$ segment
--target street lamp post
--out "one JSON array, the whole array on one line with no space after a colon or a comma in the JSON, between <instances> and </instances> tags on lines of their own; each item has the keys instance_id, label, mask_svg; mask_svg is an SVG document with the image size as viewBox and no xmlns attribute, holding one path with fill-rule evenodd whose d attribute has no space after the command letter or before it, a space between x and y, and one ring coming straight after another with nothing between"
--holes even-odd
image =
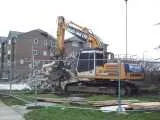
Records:
<instances>
[{"instance_id":1,"label":"street lamp post","mask_svg":"<svg viewBox=\"0 0 160 120\"><path fill-rule=\"evenodd\" d=\"M34 49L34 44L32 42L32 69L33 75L32 73L33 78L33 80L35 91L35 107L37 104L37 81L38 83L36 76L37 72L37 68L35 66L35 62Z\"/></svg>"},{"instance_id":2,"label":"street lamp post","mask_svg":"<svg viewBox=\"0 0 160 120\"><path fill-rule=\"evenodd\" d=\"M117 110L118 112L122 112L121 99L121 78L120 80L121 75L120 77L121 71L121 62L119 58L119 54L118 57L119 60L118 61L119 66L118 71L118 106ZM125 0L126 6L126 61L127 59L128 52L127 49L127 43L128 45L127 41L128 43L127 38L127 1L129 0Z\"/></svg>"},{"instance_id":3,"label":"street lamp post","mask_svg":"<svg viewBox=\"0 0 160 120\"><path fill-rule=\"evenodd\" d=\"M126 6L126 17L125 15L126 19L126 59L127 61L128 53L128 38L127 33L128 35L127 31L128 32L127 28L129 27L127 26L128 22L127 11L127 4L128 0L125 0Z\"/></svg>"},{"instance_id":4,"label":"street lamp post","mask_svg":"<svg viewBox=\"0 0 160 120\"><path fill-rule=\"evenodd\" d=\"M14 68L14 61L15 57L14 59L15 55L15 42L17 38L15 35L12 39L11 37L11 42L10 49L11 53L10 51L10 60L9 58L10 64L9 76L10 82L10 87L9 94L12 95L12 84L14 77L14 70L13 72Z\"/></svg>"}]
</instances>

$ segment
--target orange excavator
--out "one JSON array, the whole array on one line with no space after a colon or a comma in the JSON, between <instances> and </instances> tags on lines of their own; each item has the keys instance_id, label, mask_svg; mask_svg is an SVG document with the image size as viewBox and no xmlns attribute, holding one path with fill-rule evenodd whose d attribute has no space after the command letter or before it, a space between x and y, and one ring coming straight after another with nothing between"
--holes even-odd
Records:
<instances>
[{"instance_id":1,"label":"orange excavator","mask_svg":"<svg viewBox=\"0 0 160 120\"><path fill-rule=\"evenodd\" d=\"M121 80L121 94L124 95L129 95L134 94L136 93L138 88L137 87L134 83L136 81L145 79L144 78L144 73L143 69L140 65L128 63L120 62L119 63L118 60L114 59L114 54L110 52L107 52L103 47L103 43L98 36L94 34L91 30L85 27L80 26L71 21L67 21L63 16L59 16L58 19L57 37L56 46L56 55L58 59L58 60L53 66L55 65L57 67L52 67L52 70L48 78L51 80L54 85L55 90L60 90L55 88L60 88L62 92L63 91L70 93L74 92L90 93L94 93L109 94L114 95L118 93L118 80ZM70 72L64 68L64 43L65 31L67 31L75 36L88 43L90 47L86 49L81 50L79 54L78 59L76 70L76 77L73 77ZM108 56L112 56L110 61ZM71 77L72 76L72 80L70 79ZM112 62L114 61L118 61L116 62Z\"/></svg>"}]
</instances>

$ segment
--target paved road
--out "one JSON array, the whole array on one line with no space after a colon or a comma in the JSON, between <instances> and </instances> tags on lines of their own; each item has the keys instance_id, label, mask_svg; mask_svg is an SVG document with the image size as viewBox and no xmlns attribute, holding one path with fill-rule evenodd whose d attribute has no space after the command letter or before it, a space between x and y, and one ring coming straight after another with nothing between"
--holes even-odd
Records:
<instances>
[{"instance_id":1,"label":"paved road","mask_svg":"<svg viewBox=\"0 0 160 120\"><path fill-rule=\"evenodd\" d=\"M10 107L6 105L0 101L0 120L25 120L20 114L15 111Z\"/></svg>"}]
</instances>

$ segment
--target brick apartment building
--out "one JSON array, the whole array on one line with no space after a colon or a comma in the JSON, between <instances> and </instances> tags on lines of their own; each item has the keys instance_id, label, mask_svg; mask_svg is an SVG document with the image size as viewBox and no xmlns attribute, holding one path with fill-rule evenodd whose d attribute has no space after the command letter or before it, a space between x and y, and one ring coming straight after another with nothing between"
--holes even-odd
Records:
<instances>
[{"instance_id":1,"label":"brick apartment building","mask_svg":"<svg viewBox=\"0 0 160 120\"><path fill-rule=\"evenodd\" d=\"M22 79L28 76L28 72L29 73L32 71L33 67L36 68L41 66L42 64L47 63L50 61L51 61L51 57L54 55L55 47L55 38L51 36L51 35L44 31L39 29L38 29L23 33L22 32L12 31L9 32L8 36L3 43L5 43L3 48L4 48L3 53L2 51L2 47L1 48L1 57L0 55L1 61L1 72L4 71L8 73L9 73L11 69L10 68L12 65L13 77L17 79ZM3 60L2 57L2 53L3 55ZM2 43L1 41L1 47L2 45ZM3 63L3 67L2 65Z\"/></svg>"},{"instance_id":2,"label":"brick apartment building","mask_svg":"<svg viewBox=\"0 0 160 120\"><path fill-rule=\"evenodd\" d=\"M36 68L40 68L42 64L43 64L47 63L51 61L51 58L54 54L55 42L55 38L50 35L44 31L43 31L39 29L35 29L37 30L33 30L25 33L20 34L16 39L15 50L14 58L15 56L14 66L15 64L14 70L15 68L16 73L15 73L17 77L22 76L27 76L30 71L31 71L33 67Z\"/></svg>"}]
</instances>

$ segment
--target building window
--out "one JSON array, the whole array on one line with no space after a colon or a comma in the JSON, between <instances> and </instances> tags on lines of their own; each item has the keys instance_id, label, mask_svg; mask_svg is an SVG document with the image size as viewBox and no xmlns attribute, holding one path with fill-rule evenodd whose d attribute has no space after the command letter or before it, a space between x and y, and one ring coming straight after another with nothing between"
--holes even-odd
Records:
<instances>
[{"instance_id":1,"label":"building window","mask_svg":"<svg viewBox=\"0 0 160 120\"><path fill-rule=\"evenodd\" d=\"M34 41L34 44L38 44L38 40L36 38Z\"/></svg>"},{"instance_id":2,"label":"building window","mask_svg":"<svg viewBox=\"0 0 160 120\"><path fill-rule=\"evenodd\" d=\"M33 55L38 55L38 50L33 50Z\"/></svg>"},{"instance_id":3,"label":"building window","mask_svg":"<svg viewBox=\"0 0 160 120\"><path fill-rule=\"evenodd\" d=\"M33 50L33 55L41 55L41 51L37 50Z\"/></svg>"},{"instance_id":4,"label":"building window","mask_svg":"<svg viewBox=\"0 0 160 120\"><path fill-rule=\"evenodd\" d=\"M34 61L34 66L38 67L36 66L38 66L40 62L38 61Z\"/></svg>"},{"instance_id":5,"label":"building window","mask_svg":"<svg viewBox=\"0 0 160 120\"><path fill-rule=\"evenodd\" d=\"M33 50L33 55L37 55L37 50Z\"/></svg>"},{"instance_id":6,"label":"building window","mask_svg":"<svg viewBox=\"0 0 160 120\"><path fill-rule=\"evenodd\" d=\"M11 40L8 40L8 44L11 45Z\"/></svg>"},{"instance_id":7,"label":"building window","mask_svg":"<svg viewBox=\"0 0 160 120\"><path fill-rule=\"evenodd\" d=\"M11 50L8 50L8 55L12 54L11 53Z\"/></svg>"},{"instance_id":8,"label":"building window","mask_svg":"<svg viewBox=\"0 0 160 120\"><path fill-rule=\"evenodd\" d=\"M46 56L47 56L47 51L43 51L43 55Z\"/></svg>"},{"instance_id":9,"label":"building window","mask_svg":"<svg viewBox=\"0 0 160 120\"><path fill-rule=\"evenodd\" d=\"M24 60L22 59L20 59L20 64L24 64Z\"/></svg>"},{"instance_id":10,"label":"building window","mask_svg":"<svg viewBox=\"0 0 160 120\"><path fill-rule=\"evenodd\" d=\"M72 42L72 47L79 47L79 43L77 42Z\"/></svg>"},{"instance_id":11,"label":"building window","mask_svg":"<svg viewBox=\"0 0 160 120\"><path fill-rule=\"evenodd\" d=\"M51 47L55 47L55 42L51 41Z\"/></svg>"},{"instance_id":12,"label":"building window","mask_svg":"<svg viewBox=\"0 0 160 120\"><path fill-rule=\"evenodd\" d=\"M38 50L37 53L38 51L38 55L41 55L41 51Z\"/></svg>"}]
</instances>

